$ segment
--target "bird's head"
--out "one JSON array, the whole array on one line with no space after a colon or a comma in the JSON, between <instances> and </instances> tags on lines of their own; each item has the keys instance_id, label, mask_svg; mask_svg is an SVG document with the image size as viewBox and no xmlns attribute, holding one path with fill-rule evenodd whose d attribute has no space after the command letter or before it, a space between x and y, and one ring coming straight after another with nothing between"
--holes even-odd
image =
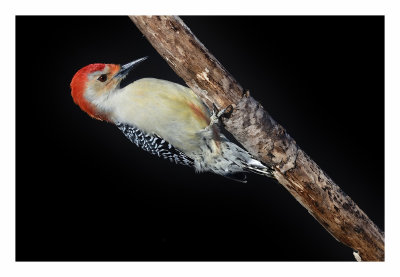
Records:
<instances>
[{"instance_id":1,"label":"bird's head","mask_svg":"<svg viewBox=\"0 0 400 277\"><path fill-rule=\"evenodd\" d=\"M114 64L105 64L101 63L91 64L84 67L77 71L70 84L71 90L71 94L75 103L84 111L94 118L102 120L105 119L102 115L98 108L99 104L118 88L119 88L120 83L135 66L148 58L145 57L129 63L122 66Z\"/></svg>"}]
</instances>

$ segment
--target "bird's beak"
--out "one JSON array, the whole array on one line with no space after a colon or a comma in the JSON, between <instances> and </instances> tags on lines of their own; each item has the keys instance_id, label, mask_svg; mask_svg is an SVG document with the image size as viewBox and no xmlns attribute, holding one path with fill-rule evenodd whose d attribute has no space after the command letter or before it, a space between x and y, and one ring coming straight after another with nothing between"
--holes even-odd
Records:
<instances>
[{"instance_id":1,"label":"bird's beak","mask_svg":"<svg viewBox=\"0 0 400 277\"><path fill-rule=\"evenodd\" d=\"M142 62L146 60L147 58L148 57L145 57L138 59L127 64L121 66L120 70L119 71L113 78L121 79L125 77L130 71Z\"/></svg>"}]
</instances>

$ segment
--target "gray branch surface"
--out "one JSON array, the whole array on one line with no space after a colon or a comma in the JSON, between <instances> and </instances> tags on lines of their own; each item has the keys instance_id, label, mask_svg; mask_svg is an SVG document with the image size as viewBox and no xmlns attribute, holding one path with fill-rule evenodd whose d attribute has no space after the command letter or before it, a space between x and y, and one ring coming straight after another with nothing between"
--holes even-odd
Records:
<instances>
[{"instance_id":1,"label":"gray branch surface","mask_svg":"<svg viewBox=\"0 0 400 277\"><path fill-rule=\"evenodd\" d=\"M153 46L171 67L204 102L211 108L214 103L220 110L233 104L234 108L230 116L223 120L225 128L255 157L274 169L274 176L317 221L333 236L339 241L353 249L360 256L363 261L384 261L384 234L352 200L344 191L329 178L309 156L297 146L296 142L287 134L286 130L273 119L256 100L244 92L242 87L237 82L195 36L178 16L130 16L130 18Z\"/></svg>"}]
</instances>

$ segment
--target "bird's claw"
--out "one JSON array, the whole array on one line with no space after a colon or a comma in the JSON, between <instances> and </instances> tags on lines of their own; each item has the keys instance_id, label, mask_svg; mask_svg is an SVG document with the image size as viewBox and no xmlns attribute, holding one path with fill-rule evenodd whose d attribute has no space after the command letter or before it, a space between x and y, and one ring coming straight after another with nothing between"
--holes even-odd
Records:
<instances>
[{"instance_id":1,"label":"bird's claw","mask_svg":"<svg viewBox=\"0 0 400 277\"><path fill-rule=\"evenodd\" d=\"M231 113L235 107L235 105L233 104L231 104L225 108L219 111L218 112L218 108L213 103L213 111L210 117L210 126L219 122L220 118L223 116Z\"/></svg>"},{"instance_id":2,"label":"bird's claw","mask_svg":"<svg viewBox=\"0 0 400 277\"><path fill-rule=\"evenodd\" d=\"M211 126L218 123L219 121L219 112L218 114L213 111L212 115L210 117L210 123L209 125Z\"/></svg>"}]
</instances>

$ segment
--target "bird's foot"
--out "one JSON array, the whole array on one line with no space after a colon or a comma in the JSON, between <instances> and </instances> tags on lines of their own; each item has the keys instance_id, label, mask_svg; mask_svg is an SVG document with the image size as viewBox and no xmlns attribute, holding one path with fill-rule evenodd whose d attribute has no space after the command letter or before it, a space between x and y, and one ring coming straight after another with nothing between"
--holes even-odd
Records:
<instances>
[{"instance_id":1,"label":"bird's foot","mask_svg":"<svg viewBox=\"0 0 400 277\"><path fill-rule=\"evenodd\" d=\"M211 126L215 124L218 124L221 114L222 115L221 111L222 112L225 110L218 111L217 107L214 104L213 106L213 111L210 117L210 123L209 125Z\"/></svg>"},{"instance_id":2,"label":"bird's foot","mask_svg":"<svg viewBox=\"0 0 400 277\"><path fill-rule=\"evenodd\" d=\"M210 123L209 125L211 126L218 123L221 117L224 116L228 116L232 113L234 108L235 108L235 104L230 104L230 105L223 109L219 111L218 112L218 108L214 105L213 106L213 112L210 118Z\"/></svg>"}]
</instances>

